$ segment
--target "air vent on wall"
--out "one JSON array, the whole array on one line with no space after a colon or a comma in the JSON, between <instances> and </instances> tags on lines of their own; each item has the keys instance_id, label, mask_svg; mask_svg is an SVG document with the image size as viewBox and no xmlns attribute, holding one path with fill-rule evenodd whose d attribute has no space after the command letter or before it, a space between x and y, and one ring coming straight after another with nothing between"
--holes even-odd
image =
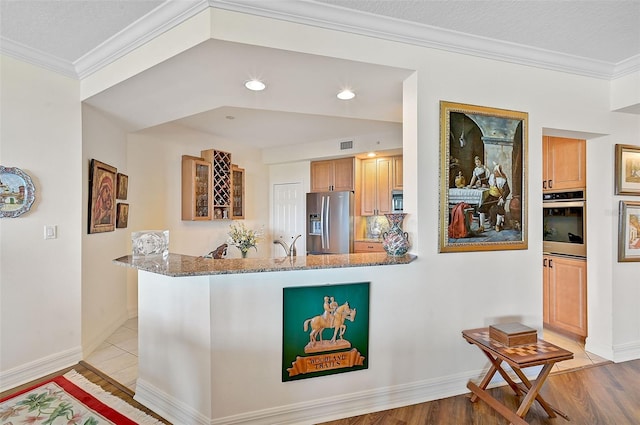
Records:
<instances>
[{"instance_id":1,"label":"air vent on wall","mask_svg":"<svg viewBox=\"0 0 640 425\"><path fill-rule=\"evenodd\" d=\"M340 150L354 149L353 148L353 141L345 141L340 143Z\"/></svg>"}]
</instances>

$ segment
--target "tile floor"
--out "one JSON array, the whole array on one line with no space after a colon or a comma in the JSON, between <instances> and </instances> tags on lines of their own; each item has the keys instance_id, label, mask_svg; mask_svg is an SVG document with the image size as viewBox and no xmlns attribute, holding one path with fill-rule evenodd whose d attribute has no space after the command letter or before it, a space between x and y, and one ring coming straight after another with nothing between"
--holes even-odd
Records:
<instances>
[{"instance_id":1,"label":"tile floor","mask_svg":"<svg viewBox=\"0 0 640 425\"><path fill-rule=\"evenodd\" d=\"M138 369L138 345L137 334L138 328L137 317L129 320L117 330L91 354L84 360L88 363L102 371L135 392ZM542 337L547 341L573 352L574 359L558 363L554 366L553 373L592 365L608 361L607 360L586 352L583 345L569 338L545 329Z\"/></svg>"}]
</instances>

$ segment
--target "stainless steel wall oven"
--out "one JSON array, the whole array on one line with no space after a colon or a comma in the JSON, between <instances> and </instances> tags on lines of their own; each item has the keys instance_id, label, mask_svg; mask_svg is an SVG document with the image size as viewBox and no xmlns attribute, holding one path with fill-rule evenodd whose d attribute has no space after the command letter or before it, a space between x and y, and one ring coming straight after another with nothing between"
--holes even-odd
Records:
<instances>
[{"instance_id":1,"label":"stainless steel wall oven","mask_svg":"<svg viewBox=\"0 0 640 425\"><path fill-rule=\"evenodd\" d=\"M574 191L570 192L543 193L543 249L545 253L570 255L580 257L586 257L586 204L584 191Z\"/></svg>"}]
</instances>

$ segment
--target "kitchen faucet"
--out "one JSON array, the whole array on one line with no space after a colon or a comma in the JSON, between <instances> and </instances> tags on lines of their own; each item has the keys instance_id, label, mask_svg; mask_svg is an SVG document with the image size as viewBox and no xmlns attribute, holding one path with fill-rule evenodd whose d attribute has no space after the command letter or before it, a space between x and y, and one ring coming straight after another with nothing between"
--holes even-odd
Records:
<instances>
[{"instance_id":1,"label":"kitchen faucet","mask_svg":"<svg viewBox=\"0 0 640 425\"><path fill-rule=\"evenodd\" d=\"M272 243L281 245L285 251L286 256L292 257L297 255L295 244L298 238L299 238L303 235L298 234L293 240L289 246L282 240L281 236L279 240L274 240L274 242Z\"/></svg>"}]
</instances>

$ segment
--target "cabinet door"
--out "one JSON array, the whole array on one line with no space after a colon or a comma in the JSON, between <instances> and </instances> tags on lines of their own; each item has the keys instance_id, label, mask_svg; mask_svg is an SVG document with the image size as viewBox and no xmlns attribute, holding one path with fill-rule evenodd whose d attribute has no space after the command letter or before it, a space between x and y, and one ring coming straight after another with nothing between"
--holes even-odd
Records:
<instances>
[{"instance_id":1,"label":"cabinet door","mask_svg":"<svg viewBox=\"0 0 640 425\"><path fill-rule=\"evenodd\" d=\"M361 182L362 180L360 197L361 201L361 207L360 214L363 216L371 216L376 215L377 204L376 200L377 184L377 163L376 159L366 159L361 162L362 171Z\"/></svg>"},{"instance_id":2,"label":"cabinet door","mask_svg":"<svg viewBox=\"0 0 640 425\"><path fill-rule=\"evenodd\" d=\"M395 156L391 158L393 162L392 166L393 180L392 186L393 190L403 190L403 156Z\"/></svg>"},{"instance_id":3,"label":"cabinet door","mask_svg":"<svg viewBox=\"0 0 640 425\"><path fill-rule=\"evenodd\" d=\"M549 256L548 270L549 274L549 322L552 326L582 337L587 337L586 260Z\"/></svg>"},{"instance_id":4,"label":"cabinet door","mask_svg":"<svg viewBox=\"0 0 640 425\"><path fill-rule=\"evenodd\" d=\"M354 182L355 158L352 157L339 159L333 161L334 170L332 188L333 191L351 191L355 190Z\"/></svg>"},{"instance_id":5,"label":"cabinet door","mask_svg":"<svg viewBox=\"0 0 640 425\"><path fill-rule=\"evenodd\" d=\"M549 273L550 263L551 257L544 255L543 258L543 324L550 324L550 310L549 287Z\"/></svg>"},{"instance_id":6,"label":"cabinet door","mask_svg":"<svg viewBox=\"0 0 640 425\"><path fill-rule=\"evenodd\" d=\"M323 192L330 191L333 184L334 165L333 165L332 161L313 161L310 166L311 176L311 192Z\"/></svg>"},{"instance_id":7,"label":"cabinet door","mask_svg":"<svg viewBox=\"0 0 640 425\"><path fill-rule=\"evenodd\" d=\"M388 158L376 158L372 159L367 159L362 161L361 206L360 215L365 216L381 215L391 212L392 159Z\"/></svg>"},{"instance_id":8,"label":"cabinet door","mask_svg":"<svg viewBox=\"0 0 640 425\"><path fill-rule=\"evenodd\" d=\"M232 208L232 219L244 219L245 211L244 207L245 199L245 190L244 173L244 169L237 166L238 165L232 164L232 183L233 187Z\"/></svg>"},{"instance_id":9,"label":"cabinet door","mask_svg":"<svg viewBox=\"0 0 640 425\"><path fill-rule=\"evenodd\" d=\"M376 163L376 199L377 215L391 213L392 207L391 193L392 181L392 162L391 158L379 158Z\"/></svg>"},{"instance_id":10,"label":"cabinet door","mask_svg":"<svg viewBox=\"0 0 640 425\"><path fill-rule=\"evenodd\" d=\"M212 173L211 168L211 164L201 158L184 155L182 159L182 220L211 220L211 199L210 192Z\"/></svg>"},{"instance_id":11,"label":"cabinet door","mask_svg":"<svg viewBox=\"0 0 640 425\"><path fill-rule=\"evenodd\" d=\"M547 191L555 191L573 189L582 189L586 188L586 141L579 139L562 138L545 136L543 144L546 173L545 181L543 183L543 189Z\"/></svg>"}]
</instances>

